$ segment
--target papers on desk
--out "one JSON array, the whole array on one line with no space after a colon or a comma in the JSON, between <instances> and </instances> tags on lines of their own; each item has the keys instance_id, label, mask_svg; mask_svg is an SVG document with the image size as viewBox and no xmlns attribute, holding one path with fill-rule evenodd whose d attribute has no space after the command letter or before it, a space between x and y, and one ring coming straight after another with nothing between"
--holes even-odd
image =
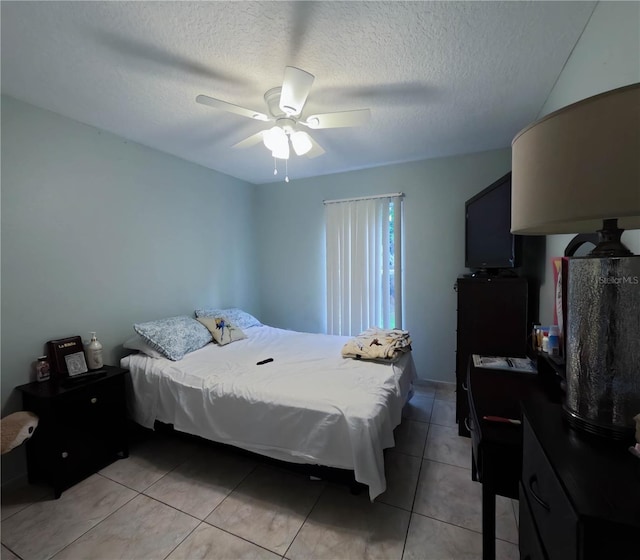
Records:
<instances>
[{"instance_id":1,"label":"papers on desk","mask_svg":"<svg viewBox=\"0 0 640 560\"><path fill-rule=\"evenodd\" d=\"M474 365L475 367L492 369L502 369L515 372L533 373L533 374L537 373L537 368L533 361L528 358L498 357L488 356L482 356L475 354L472 355Z\"/></svg>"}]
</instances>

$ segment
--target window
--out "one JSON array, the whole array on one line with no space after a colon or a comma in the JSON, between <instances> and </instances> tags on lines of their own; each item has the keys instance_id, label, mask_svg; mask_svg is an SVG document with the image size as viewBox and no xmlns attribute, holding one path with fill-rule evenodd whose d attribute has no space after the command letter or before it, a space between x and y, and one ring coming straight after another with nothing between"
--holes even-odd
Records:
<instances>
[{"instance_id":1,"label":"window","mask_svg":"<svg viewBox=\"0 0 640 560\"><path fill-rule=\"evenodd\" d=\"M357 199L326 201L327 330L330 334L355 335L372 326L383 328L402 328L402 231L403 195L395 194Z\"/></svg>"}]
</instances>

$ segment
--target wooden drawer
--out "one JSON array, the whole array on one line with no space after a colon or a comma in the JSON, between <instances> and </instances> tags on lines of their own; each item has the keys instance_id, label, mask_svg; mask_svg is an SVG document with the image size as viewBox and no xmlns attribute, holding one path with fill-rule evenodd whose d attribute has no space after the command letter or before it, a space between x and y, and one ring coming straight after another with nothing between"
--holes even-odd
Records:
<instances>
[{"instance_id":1,"label":"wooden drawer","mask_svg":"<svg viewBox=\"0 0 640 560\"><path fill-rule=\"evenodd\" d=\"M520 482L519 489L519 548L521 560L547 560L543 545L537 530L525 490Z\"/></svg>"},{"instance_id":2,"label":"wooden drawer","mask_svg":"<svg viewBox=\"0 0 640 560\"><path fill-rule=\"evenodd\" d=\"M469 400L466 376L465 372L465 380L457 382L456 403L456 416L458 423L458 436L470 437L470 419Z\"/></svg>"},{"instance_id":3,"label":"wooden drawer","mask_svg":"<svg viewBox=\"0 0 640 560\"><path fill-rule=\"evenodd\" d=\"M522 484L524 495L531 511L533 522L537 528L540 537L545 544L545 549L549 560L566 560L578 558L578 519L567 497L564 489L559 481L544 452L527 421L525 421L523 428L523 455Z\"/></svg>"},{"instance_id":4,"label":"wooden drawer","mask_svg":"<svg viewBox=\"0 0 640 560\"><path fill-rule=\"evenodd\" d=\"M60 424L66 428L73 430L81 430L92 433L93 437L101 439L120 429L126 413L124 396L125 392L124 383L124 378L120 376L104 380L105 381L90 386L79 388L59 399L55 405Z\"/></svg>"},{"instance_id":5,"label":"wooden drawer","mask_svg":"<svg viewBox=\"0 0 640 560\"><path fill-rule=\"evenodd\" d=\"M482 473L483 467L481 457L479 452L480 438L477 425L478 420L475 414L475 409L473 401L473 396L471 392L467 390L467 416L465 419L465 424L468 430L469 436L472 441L472 451L474 472L472 474L472 479L475 480L482 481ZM469 373L466 380L467 386L470 382Z\"/></svg>"}]
</instances>

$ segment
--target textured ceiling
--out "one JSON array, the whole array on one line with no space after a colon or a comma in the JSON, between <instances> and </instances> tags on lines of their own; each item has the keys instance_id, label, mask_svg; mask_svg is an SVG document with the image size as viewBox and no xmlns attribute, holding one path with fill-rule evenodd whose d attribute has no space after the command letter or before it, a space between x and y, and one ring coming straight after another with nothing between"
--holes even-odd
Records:
<instances>
[{"instance_id":1,"label":"textured ceiling","mask_svg":"<svg viewBox=\"0 0 640 560\"><path fill-rule=\"evenodd\" d=\"M292 179L393 163L508 147L515 133L535 119L593 11L596 2L60 2L1 2L2 92L126 138L254 183L273 182L273 158L262 144L240 150L230 146L270 125L196 104L196 95L203 94L264 112L263 92L281 84L285 65L299 66L316 77L303 114L371 108L371 122L361 127L311 131L313 137L327 152L316 159L292 156L288 171Z\"/></svg>"}]
</instances>

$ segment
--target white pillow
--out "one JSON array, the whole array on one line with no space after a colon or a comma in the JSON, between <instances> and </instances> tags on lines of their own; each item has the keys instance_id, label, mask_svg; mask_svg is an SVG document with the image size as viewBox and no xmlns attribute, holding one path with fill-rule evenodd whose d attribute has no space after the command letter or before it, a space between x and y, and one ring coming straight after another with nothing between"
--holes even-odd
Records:
<instances>
[{"instance_id":1,"label":"white pillow","mask_svg":"<svg viewBox=\"0 0 640 560\"><path fill-rule=\"evenodd\" d=\"M126 341L122 346L127 349L136 350L152 358L165 358L162 354L150 346L141 336L136 334L136 335Z\"/></svg>"}]
</instances>

